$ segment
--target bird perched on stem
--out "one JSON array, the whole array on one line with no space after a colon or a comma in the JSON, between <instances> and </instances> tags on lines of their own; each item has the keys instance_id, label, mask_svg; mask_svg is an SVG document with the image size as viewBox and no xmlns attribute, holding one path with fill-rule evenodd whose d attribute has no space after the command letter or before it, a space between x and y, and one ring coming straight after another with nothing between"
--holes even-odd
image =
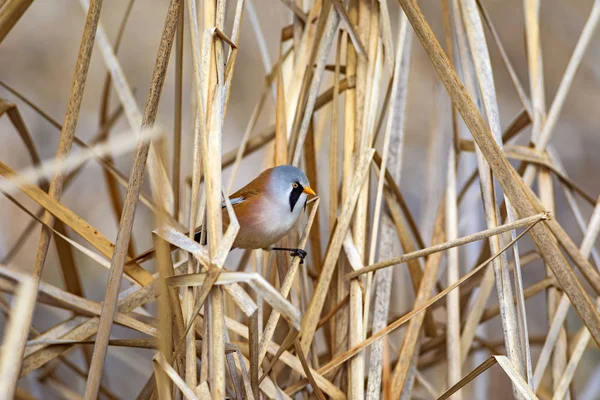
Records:
<instances>
[{"instance_id":1,"label":"bird perched on stem","mask_svg":"<svg viewBox=\"0 0 600 400\"><path fill-rule=\"evenodd\" d=\"M233 248L278 250L291 252L291 255L300 257L302 263L306 254L304 250L296 248L280 248L271 246L282 238L293 228L306 204L309 195L316 196L305 174L299 169L291 165L281 165L264 171L259 176L229 197L240 226L237 236L233 244ZM223 217L223 225L224 231L229 224L229 216L224 212ZM201 232L197 231L195 235L196 241L200 242ZM225 209L225 202L221 205Z\"/></svg>"}]
</instances>

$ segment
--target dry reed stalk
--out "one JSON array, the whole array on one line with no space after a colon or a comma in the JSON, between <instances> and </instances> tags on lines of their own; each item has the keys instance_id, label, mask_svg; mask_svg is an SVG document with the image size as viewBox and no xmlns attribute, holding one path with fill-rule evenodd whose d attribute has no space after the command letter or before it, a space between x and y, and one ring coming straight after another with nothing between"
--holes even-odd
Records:
<instances>
[{"instance_id":1,"label":"dry reed stalk","mask_svg":"<svg viewBox=\"0 0 600 400\"><path fill-rule=\"evenodd\" d=\"M355 177L343 206L334 231L323 262L323 266L319 280L309 304L306 313L302 319L301 330L302 335L301 338L302 348L305 353L308 349L312 341L323 305L336 262L343 242L343 238L349 226L351 218L359 193L361 187L366 177L370 164L373 153L373 150L366 150L362 156L357 166Z\"/></svg>"},{"instance_id":2,"label":"dry reed stalk","mask_svg":"<svg viewBox=\"0 0 600 400\"><path fill-rule=\"evenodd\" d=\"M35 277L23 277L18 281L19 285L16 294L16 298L9 325L6 328L2 345L2 356L0 360L0 382L3 388L0 398L7 399L11 399L15 391L19 375L20 365L23 358L23 354L34 309L35 308L37 280Z\"/></svg>"},{"instance_id":3,"label":"dry reed stalk","mask_svg":"<svg viewBox=\"0 0 600 400\"><path fill-rule=\"evenodd\" d=\"M63 280L64 280L67 290L76 295L83 296L83 289L80 276L79 271L75 263L73 254L70 247L63 241L57 241L56 243ZM12 124L19 134L30 155L32 163L35 167L40 167L41 161L37 149L21 115L16 105L12 104L0 99L0 116L6 113ZM55 221L57 233L63 237L67 237L67 233L64 224L60 221ZM6 197L19 207L23 207L13 197L4 192L3 193ZM88 364L91 359L91 353L88 349L84 349L84 355ZM45 180L41 180L40 186L43 190L48 191L48 184ZM4 259L11 259L8 255Z\"/></svg>"},{"instance_id":4,"label":"dry reed stalk","mask_svg":"<svg viewBox=\"0 0 600 400\"><path fill-rule=\"evenodd\" d=\"M460 294L459 289L447 295L447 302L446 306L447 314L446 340L448 373L447 380L448 386L452 386L460 380L462 362L461 358L460 335L460 311L459 302ZM448 168L445 198L445 227L446 239L451 240L455 240L458 235L458 215L456 195L457 195L456 184L456 169L457 163L456 152L452 144L449 151L447 168ZM447 286L459 278L459 254L457 248L450 248L447 254ZM459 394L456 398L459 400L463 397Z\"/></svg>"},{"instance_id":5,"label":"dry reed stalk","mask_svg":"<svg viewBox=\"0 0 600 400\"><path fill-rule=\"evenodd\" d=\"M1 43L33 2L33 0L7 0L0 3L0 43Z\"/></svg>"},{"instance_id":6,"label":"dry reed stalk","mask_svg":"<svg viewBox=\"0 0 600 400\"><path fill-rule=\"evenodd\" d=\"M459 246L478 240L501 234L531 224L529 223L535 222L548 217L547 213L544 212L515 221L514 222L458 238L454 240L438 244L400 256L371 265L350 273L346 275L346 279L351 279L368 272L373 271L407 262L411 260L431 255Z\"/></svg>"},{"instance_id":7,"label":"dry reed stalk","mask_svg":"<svg viewBox=\"0 0 600 400\"><path fill-rule=\"evenodd\" d=\"M420 314L410 322L406 332L402 347L392 374L390 388L388 389L393 397L399 397L409 374L410 367L413 362L415 354L419 354L417 350L419 334L424 318L424 314ZM440 253L435 254L426 260L422 282L414 302L415 307L419 307L429 298L435 284L436 279L441 257ZM432 241L434 245L445 240L445 234L443 227L445 208L442 201L439 209L434 226ZM407 386L411 386L410 378Z\"/></svg>"},{"instance_id":8,"label":"dry reed stalk","mask_svg":"<svg viewBox=\"0 0 600 400\"><path fill-rule=\"evenodd\" d=\"M104 141L110 134L110 121L108 113L108 109L110 101L111 87L111 75L108 71L105 77L99 113L100 114L99 123L99 128L102 133L101 137ZM110 173L104 172L105 181L108 187L112 206L116 223L118 223L122 210L122 198L117 186L118 182ZM114 44L114 51L117 55L124 36L126 26L132 11L135 0L130 0L128 4L120 24L118 32ZM130 256L135 256L135 247L133 239L129 247ZM113 159L110 155L105 158L108 163L114 163Z\"/></svg>"},{"instance_id":9,"label":"dry reed stalk","mask_svg":"<svg viewBox=\"0 0 600 400\"><path fill-rule=\"evenodd\" d=\"M68 104L56 154L57 159L64 159L70 153L76 128L88 71L102 4L102 0L96 0L91 3L86 17L86 21L78 55ZM50 242L50 231L42 227L37 250L34 272L35 276L40 277L44 266ZM62 193L65 176L64 172L59 172L51 178L48 193L50 198L58 200ZM43 219L47 224L51 224L53 219L51 214L45 211ZM25 2L18 2L25 5Z\"/></svg>"},{"instance_id":10,"label":"dry reed stalk","mask_svg":"<svg viewBox=\"0 0 600 400\"><path fill-rule=\"evenodd\" d=\"M512 297L512 289L505 256L499 259L499 264L494 264L494 271L501 312L503 326L506 331L507 348L509 357L516 366L521 374L527 373L528 381L531 376L531 366L530 355L528 350L526 318L522 298L523 289L521 279L519 260L518 243L512 248L515 261L515 289L520 307L518 312L520 318L517 322L517 313L511 301ZM493 78L490 58L486 46L480 46L485 43L483 28L475 1L467 1L462 4L462 11L464 23L483 103L483 108L493 136L497 144L502 148L502 134L500 126L498 106ZM493 180L489 181L489 170L480 151L476 148L480 172L480 181L485 188L489 197L484 196L484 206L488 226L495 226L498 222L498 213L493 196ZM516 214L511 204L505 197L505 204L509 222L515 219ZM490 244L492 251L496 252L500 245L499 238L491 238ZM511 234L513 238L517 235L513 231Z\"/></svg>"},{"instance_id":11,"label":"dry reed stalk","mask_svg":"<svg viewBox=\"0 0 600 400\"><path fill-rule=\"evenodd\" d=\"M335 368L349 360L358 353L381 338L386 336L407 322L417 321L421 325L423 312L456 288L460 286L466 281L480 271L496 258L509 248L532 229L539 221L530 224L528 228L503 248L500 253L493 255L457 281L436 295L430 298L424 298L421 304L408 313L389 324L383 329L375 333L359 344L349 349L342 354L336 357L320 368L317 372L323 374L327 374ZM397 365L397 371L394 371L394 375L398 374L399 377L393 377L397 385L401 386L408 373L411 358L413 358L411 353L406 364L400 364L403 358L399 358ZM288 393L294 393L302 388L306 383L301 382L287 389ZM414 336L409 344L411 352L414 351L417 339ZM427 283L427 273L423 281ZM426 286L433 288L433 283ZM443 213L438 214L443 217Z\"/></svg>"},{"instance_id":12,"label":"dry reed stalk","mask_svg":"<svg viewBox=\"0 0 600 400\"><path fill-rule=\"evenodd\" d=\"M131 234L136 207L150 145L150 141L141 141L137 148L125 200L114 253L112 260L107 289L98 331L98 336L89 373L90 377L86 385L86 396L93 398L97 396L100 379L105 359L114 314L116 310L117 298L121 281L120 277L123 272L128 244ZM167 66L176 28L180 8L178 0L173 0L170 4L152 78L151 87L142 121L142 127L152 127L155 120Z\"/></svg>"},{"instance_id":13,"label":"dry reed stalk","mask_svg":"<svg viewBox=\"0 0 600 400\"><path fill-rule=\"evenodd\" d=\"M358 26L362 41L367 44L368 59L358 53L357 76L357 94L356 109L354 113L356 121L354 137L357 145L354 150L354 156L355 160L362 156L364 149L372 146L374 119L378 104L378 94L379 86L376 82L381 69L381 48L379 44L378 30L379 16L377 3L359 0L358 11ZM350 280L350 287L349 318L351 322L348 327L348 346L353 346L363 341L367 331L371 294L372 274L367 274L364 292L358 279ZM352 230L354 242L356 246L361 263L367 260L367 240L370 175L368 173L360 191L354 213ZM350 361L348 377L349 377L348 394L352 399L362 398L365 389L364 384L365 355L362 351Z\"/></svg>"},{"instance_id":14,"label":"dry reed stalk","mask_svg":"<svg viewBox=\"0 0 600 400\"><path fill-rule=\"evenodd\" d=\"M203 133L205 129L205 100L201 92L201 82L199 74L200 64L200 48L198 28L198 19L196 13L196 3L188 1L188 12L191 43L193 47L192 54L195 88L195 97L197 104L194 121L193 169L192 188L189 206L189 220L188 229L190 241L194 238L195 229L197 225L200 190L200 183L202 172L202 161L201 154L206 152ZM187 329L187 334L185 338L185 351L186 359L185 378L188 385L195 387L197 383L195 333L193 329ZM196 307L193 303L198 300L197 295L191 287L184 290L185 320L186 327L192 325L195 317L193 313ZM188 261L188 273L195 272L194 262L191 257L191 252ZM207 253L207 259L204 265L208 265L211 256ZM202 349L204 355L207 349L206 343ZM200 215L201 219L204 222L204 215Z\"/></svg>"},{"instance_id":15,"label":"dry reed stalk","mask_svg":"<svg viewBox=\"0 0 600 400\"><path fill-rule=\"evenodd\" d=\"M49 195L43 192L38 186L22 185L19 188L33 200L42 206L46 210L72 229L98 250L104 255L109 258L113 256L114 249L114 245L99 232L66 207L52 199ZM149 273L136 263L128 263L125 272L138 282L145 284L149 283L152 279ZM16 176L16 173L0 162L0 174L8 179Z\"/></svg>"},{"instance_id":16,"label":"dry reed stalk","mask_svg":"<svg viewBox=\"0 0 600 400\"><path fill-rule=\"evenodd\" d=\"M158 235L153 235L156 250L159 275L158 283L160 294L158 299L159 307L159 329L161 333L159 339L159 352L154 356L153 361L161 366L162 370L154 368L157 381L162 380L167 382L166 387L157 387L159 397L170 396L168 392L172 390L172 383L166 380L166 374L188 398L194 392L186 385L167 360L178 364L180 370L184 364L177 354L171 360L174 349L174 338L183 336L185 322L182 313L182 303L177 291L169 288L166 281L174 272L174 267L170 252L170 245ZM167 206L168 198L161 194L171 189L162 186L162 181L158 179L156 189L153 194L159 210L155 213L155 221L157 226L162 227L166 224ZM163 166L164 154L164 146L157 159L158 164ZM195 365L195 338L192 337L194 353L193 357ZM192 387L197 386L194 378L191 383ZM182 10L181 3L177 7ZM188 363L185 364L187 372ZM195 379L195 369L193 370Z\"/></svg>"},{"instance_id":17,"label":"dry reed stalk","mask_svg":"<svg viewBox=\"0 0 600 400\"><path fill-rule=\"evenodd\" d=\"M506 356L498 355L494 355L465 376L462 380L442 394L438 399L443 400L447 399L486 370L497 364L502 368L513 384L516 389L518 394L524 398L530 400L536 400L538 399L514 366Z\"/></svg>"},{"instance_id":18,"label":"dry reed stalk","mask_svg":"<svg viewBox=\"0 0 600 400\"><path fill-rule=\"evenodd\" d=\"M399 182L401 177L402 155L404 140L404 127L411 46L411 35L407 32L408 22L402 14L398 34L398 48L394 68L394 79L390 96L390 109L386 129L386 137L389 141L388 147L389 155L389 167L393 172L393 180ZM376 272L374 280L376 289L372 325L375 332L384 327L387 320L391 290L392 275L390 270ZM383 342L372 345L369 366L369 375L367 383L367 399L375 399L379 397L381 388L382 360L382 350ZM393 243L394 225L388 216L384 214L382 223L381 240L379 258L388 258L392 255ZM379 185L383 183L386 169L382 159L380 167ZM390 29L383 11L383 25L384 30ZM393 50L391 39L387 42L389 51ZM387 6L382 2L382 12Z\"/></svg>"},{"instance_id":19,"label":"dry reed stalk","mask_svg":"<svg viewBox=\"0 0 600 400\"><path fill-rule=\"evenodd\" d=\"M305 144L304 159L305 157L305 169L307 177L311 183L311 186L319 193L319 183L320 181L317 166L317 156L315 146L315 137L314 124L311 123ZM313 223L314 227L309 232L309 237L312 261L316 274L320 273L320 269L322 261L321 230L321 225L319 219L315 219ZM297 242L297 238L294 238L294 234L287 237L294 242Z\"/></svg>"},{"instance_id":20,"label":"dry reed stalk","mask_svg":"<svg viewBox=\"0 0 600 400\"><path fill-rule=\"evenodd\" d=\"M547 366L554 347L560 337L569 307L569 299L564 293L555 307L552 321L543 347L540 353L535 369L533 377L533 390L538 389L545 370ZM594 242L599 232L600 218L600 206L596 206L595 210L583 240L581 248L581 252L585 258L590 254ZM585 342L585 334L583 334L580 339ZM575 365L577 364L576 357L573 361ZM569 370L574 368L570 366Z\"/></svg>"},{"instance_id":21,"label":"dry reed stalk","mask_svg":"<svg viewBox=\"0 0 600 400\"><path fill-rule=\"evenodd\" d=\"M567 336L566 325L559 332L559 337L554 348L552 363L552 387L555 392L556 387L561 376L567 364ZM538 183L540 194L540 198L546 208L551 212L555 212L554 195L554 187L550 173L547 169L541 168L538 175ZM550 287L547 292L547 305L548 319L552 320L560 298L560 290ZM552 271L546 266L546 276L553 277ZM528 375L528 380L531 387L533 387L532 378L532 373ZM566 395L565 400L570 400L570 396Z\"/></svg>"},{"instance_id":22,"label":"dry reed stalk","mask_svg":"<svg viewBox=\"0 0 600 400\"><path fill-rule=\"evenodd\" d=\"M80 368L72 362L66 358L61 356L60 360L64 365L77 374L80 378L86 379L87 377L86 373ZM10 313L10 306L8 302L2 298L0 298L0 307L2 308L2 312L8 317ZM110 399L114 399L117 397L109 391L103 386L101 386L100 391ZM29 329L32 335L39 336L40 332L36 330L32 325ZM15 396L19 398L19 389L18 387ZM27 345L30 345L32 341L31 340L27 342Z\"/></svg>"},{"instance_id":23,"label":"dry reed stalk","mask_svg":"<svg viewBox=\"0 0 600 400\"><path fill-rule=\"evenodd\" d=\"M548 143L560 113L576 72L600 19L600 2L594 1L592 9L581 34L562 78L558 89L547 116L544 122L537 122L542 125L538 127L539 133L532 136L536 150L544 149ZM534 0L528 0L526 5L528 41L539 41L539 32L535 31L537 25L536 12L539 14L539 4L536 5ZM532 98L538 94L543 100L543 85L539 82L532 81L532 85L536 84L537 86L532 86ZM535 170L530 166L528 166L523 176L524 181L528 184L531 184ZM534 108L534 127L535 125L535 115L536 111ZM538 58L541 58L541 50ZM539 66L536 71L541 68Z\"/></svg>"},{"instance_id":24,"label":"dry reed stalk","mask_svg":"<svg viewBox=\"0 0 600 400\"><path fill-rule=\"evenodd\" d=\"M323 13L319 16L319 24L316 35L321 36L319 41L314 40L315 46L312 52L303 83L304 90L300 93L299 101L306 102L302 107L297 108L297 112L294 118L294 126L291 136L289 152L291 162L294 166L299 164L301 153L308 130L318 93L326 63L333 41L334 35L340 20L339 15L335 12L331 12L331 3L325 0L325 9L328 11ZM315 71L312 71L312 66L316 61L316 66Z\"/></svg>"},{"instance_id":25,"label":"dry reed stalk","mask_svg":"<svg viewBox=\"0 0 600 400\"><path fill-rule=\"evenodd\" d=\"M530 118L533 118L533 114L530 101L522 86L516 73L508 57L507 53L493 24L490 17L480 0L476 0L479 11L480 9L481 17L486 24L499 50L505 65L521 101L526 111Z\"/></svg>"},{"instance_id":26,"label":"dry reed stalk","mask_svg":"<svg viewBox=\"0 0 600 400\"><path fill-rule=\"evenodd\" d=\"M329 197L329 205L328 212L329 222L328 226L330 235L333 231L338 212L339 202L338 196L339 188L337 182L338 182L339 170L338 166L339 162L339 125L340 121L339 114L340 78L342 47L345 43L347 47L347 35L339 33L336 51L332 101L331 114L331 121L329 163L329 171L330 181L336 184L330 184Z\"/></svg>"},{"instance_id":27,"label":"dry reed stalk","mask_svg":"<svg viewBox=\"0 0 600 400\"><path fill-rule=\"evenodd\" d=\"M116 55L134 7L132 0L125 7L113 46L98 21L99 1L92 2L73 80L64 126L19 92L0 81L0 85L61 132L56 160L42 162L26 111L0 97L0 117L6 114L33 166L16 172L0 161L1 188L5 196L32 219L3 258L9 266L38 222L43 231L33 271L41 271L51 236L55 237L65 290L44 282L35 284L22 317L30 320L35 302L73 315L40 334L23 321L14 328L21 283L30 279L12 269L0 267L0 291L16 297L6 335L19 331L14 347L0 359L0 375L19 399L46 390L66 398L82 398L55 369L64 364L70 373L87 379L86 396L118 397L100 384L108 345L152 350L154 357L138 367L153 371L136 398L337 398L448 398L497 362L510 378L517 398L566 398L592 339L600 339L600 315L561 252L565 252L600 298L600 274L588 258L599 259L594 243L600 229L600 207L597 198L569 177L550 139L600 16L600 1L595 1L546 115L540 27L540 1L524 1L529 91L524 90L506 48L485 8L476 0L441 2L446 58L414 0L400 0L400 19L388 0L282 0L280 7L290 19L272 35L256 1L238 0L226 25L226 0L203 1L199 16L195 0L170 2L143 118ZM266 148L266 165L292 163L304 169L314 188L328 191L330 202L320 222L318 197L300 226L286 237L287 245L310 249L305 264L283 255L246 250L237 266L225 261L240 227L227 196L249 155ZM425 213L436 217L417 225L413 217L411 193L400 187L406 119L411 117L408 101L412 84L408 80L412 33L409 22L447 89L453 106L451 144L445 186L433 151L428 153ZM247 11L264 69L264 82L237 148L221 156L222 143L233 138L224 127L239 116L235 109L226 118L230 98L236 98L235 64L249 53L241 40L243 12ZM116 245L85 221L91 217L59 201L60 195L78 175L93 157L104 173L111 210L120 222ZM107 72L99 102L99 129L89 144L74 134L93 42L97 40ZM489 30L524 109L501 132L495 83L483 23ZM157 108L173 40L176 44L174 134L151 144ZM546 336L528 335L525 301L544 291L550 292L546 305L552 322ZM85 298L78 264L91 261L110 273L105 297L98 302ZM397 289L416 292L416 300L405 313L389 312L393 299L391 266L406 262L411 280ZM136 255L132 227L138 200L156 217L150 232L156 246ZM478 209L460 213L478 178L487 229L460 238L457 233L476 220ZM184 148L185 51L191 50L193 146ZM19 20L31 2L27 0L0 0L0 42ZM556 177L584 239L579 247L558 221L547 216L555 212L567 221L552 177ZM471 241L485 239L474 269L459 277L459 251L471 252ZM524 288L521 269L543 257L549 276ZM140 141L130 176L120 172L112 158ZM471 152L477 157L477 169L457 188L456 165ZM503 337L493 341L477 334L484 323L497 316L502 318ZM122 113L138 138L107 140ZM576 334L568 334L563 328L571 302L585 324ZM482 350L492 357L463 377L463 361ZM145 336L133 339L110 339L113 322ZM432 366L445 368L449 389L423 374ZM517 240L530 234L538 249L519 255ZM75 365L69 358L76 348L83 348L90 370ZM533 130L529 146L511 142L531 124ZM148 157L152 198L140 188ZM529 354L529 344L543 346L533 373ZM541 379L552 357L552 384L541 388ZM459 111L474 140L459 137ZM16 378L28 375L31 392L15 387ZM121 105L110 113L111 86L115 87ZM456 58L468 92L461 85L449 59ZM387 338L406 323L401 345ZM7 380L4 365L9 362L22 365ZM486 304L496 282L499 304ZM442 133L442 114L435 112L435 133ZM529 189L534 177L539 177L539 196ZM225 233L221 228L225 208L231 222ZM231 165L229 182L222 182L221 172ZM202 225L200 244L193 239L197 226ZM189 30L190 49L184 46L184 28ZM274 101L273 116L266 101L270 91ZM254 272L244 271L253 252ZM183 177L185 159L191 160L188 177ZM505 197L497 196L494 178L499 182ZM395 54L392 29L399 28ZM166 143L173 148L172 159L166 159ZM508 263L506 253L511 246L515 259ZM82 149L69 156L72 142ZM121 291L122 277L133 284ZM588 222L586 204L595 207ZM515 172L507 160L521 162ZM124 203L119 185L128 190ZM254 133L266 118L266 129ZM371 182L371 160L377 179ZM321 255L322 238L329 243ZM509 273L514 272L514 295Z\"/></svg>"},{"instance_id":28,"label":"dry reed stalk","mask_svg":"<svg viewBox=\"0 0 600 400\"><path fill-rule=\"evenodd\" d=\"M113 84L124 109L130 128L136 132L142 125L142 115L137 105L132 92L126 80L125 76L101 24L98 24L96 38L99 47L111 76ZM167 211L171 214L173 213L173 191L168 179L164 164L160 162L154 145L151 142L148 157L148 163L149 175L153 193L161 197L165 205ZM88 0L80 0L80 3L85 12L89 8L89 4ZM162 186L163 190L158 190L158 186Z\"/></svg>"},{"instance_id":29,"label":"dry reed stalk","mask_svg":"<svg viewBox=\"0 0 600 400\"><path fill-rule=\"evenodd\" d=\"M458 80L456 74L431 31L418 6L411 0L400 0L400 3L432 62L453 100L455 105L491 167L508 198L511 202L520 216L535 214L540 208L539 201L516 176L516 174L491 137L489 130L466 92ZM534 227L531 232L533 238L546 262L552 269L559 282L572 301L578 313L586 325L592 332L596 341L600 343L600 315L576 278L572 270L566 267L566 261L552 238L552 234L557 235L559 228L555 223L547 227L543 224ZM574 255L573 251L568 251L570 256Z\"/></svg>"},{"instance_id":30,"label":"dry reed stalk","mask_svg":"<svg viewBox=\"0 0 600 400\"><path fill-rule=\"evenodd\" d=\"M258 364L262 365L265 356L267 351L267 347L273 337L280 315L281 314L274 309L269 316L268 320L265 326L260 339L258 357ZM293 282L297 273L297 270L300 264L300 259L295 257L289 269L287 272L281 283L280 293L285 299L289 295ZM312 225L318 210L319 200L313 205L307 224L298 244L299 248L305 248Z\"/></svg>"}]
</instances>

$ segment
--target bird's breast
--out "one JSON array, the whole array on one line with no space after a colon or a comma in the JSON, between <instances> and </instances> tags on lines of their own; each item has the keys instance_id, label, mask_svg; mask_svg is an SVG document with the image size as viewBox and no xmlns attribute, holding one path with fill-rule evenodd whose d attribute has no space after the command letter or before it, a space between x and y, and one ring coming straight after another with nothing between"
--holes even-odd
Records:
<instances>
[{"instance_id":1,"label":"bird's breast","mask_svg":"<svg viewBox=\"0 0 600 400\"><path fill-rule=\"evenodd\" d=\"M240 248L267 248L279 240L284 236L292 229L296 222L303 208L298 205L291 212L289 207L290 206L263 199L262 201L246 205L247 210L239 215L237 214L240 227L234 246Z\"/></svg>"}]
</instances>

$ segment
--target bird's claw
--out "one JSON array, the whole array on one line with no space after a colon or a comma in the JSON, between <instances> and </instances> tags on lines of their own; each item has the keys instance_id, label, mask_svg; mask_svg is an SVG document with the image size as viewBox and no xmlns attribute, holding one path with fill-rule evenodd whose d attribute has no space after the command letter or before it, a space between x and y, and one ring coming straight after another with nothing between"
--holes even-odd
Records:
<instances>
[{"instance_id":1,"label":"bird's claw","mask_svg":"<svg viewBox=\"0 0 600 400\"><path fill-rule=\"evenodd\" d=\"M283 248L273 247L272 250L281 251L289 251L292 257L296 257L296 256L300 258L300 264L303 264L307 253L306 251L298 248Z\"/></svg>"},{"instance_id":2,"label":"bird's claw","mask_svg":"<svg viewBox=\"0 0 600 400\"><path fill-rule=\"evenodd\" d=\"M296 256L300 258L300 264L303 264L304 262L305 256L306 258L307 253L305 250L299 249L295 249L291 252L291 256L294 257Z\"/></svg>"}]
</instances>

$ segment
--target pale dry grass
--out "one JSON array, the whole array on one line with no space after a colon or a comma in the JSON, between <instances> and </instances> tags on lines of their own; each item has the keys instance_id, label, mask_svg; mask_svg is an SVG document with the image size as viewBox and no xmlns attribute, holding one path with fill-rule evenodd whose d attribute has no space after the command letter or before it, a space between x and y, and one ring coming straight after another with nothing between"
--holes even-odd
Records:
<instances>
[{"instance_id":1,"label":"pale dry grass","mask_svg":"<svg viewBox=\"0 0 600 400\"><path fill-rule=\"evenodd\" d=\"M14 156L0 161L0 191L29 218L28 225L1 233L17 238L3 256L0 268L1 309L6 315L0 363L0 398L251 398L384 399L497 397L544 398L598 397L600 387L581 366L586 357L596 360L600 334L598 254L595 245L600 228L600 207L589 190L597 173L571 174L560 157L573 147L552 138L568 105L568 93L587 94L576 82L600 16L600 2L594 0L548 108L540 2L525 0L517 11L524 20L511 23L525 34L523 71L514 65L494 11L478 0L444 0L425 15L415 0L325 0L276 2L289 26L260 17L265 3L248 0L170 0L159 12L164 25L148 24L142 34L156 38L148 62L144 109L131 82L137 82L119 51L129 21L149 6L129 0L115 26L101 23L102 0L79 1L86 15L63 123L38 104L34 83L25 94L10 85L11 74L1 76L0 116L25 146L27 161L14 165ZM239 226L230 203L221 211L221 200L247 177L256 151L262 155L261 168L290 162L304 169L319 195L282 245L309 249L306 262L258 250L228 257ZM0 0L0 44L27 23L31 0ZM101 168L91 181L95 194L83 208L62 193L92 165ZM40 146L29 122L39 117L59 133L55 155ZM263 62L258 92L245 98L241 90L251 57ZM88 100L99 113L97 133L87 142L76 134L87 122ZM61 313L40 331L35 328L37 305ZM507 91L517 100L515 116L504 117L500 109ZM415 81L440 81L445 90L423 95ZM116 223L113 241L94 223L100 218ZM133 368L145 384L110 373ZM202 224L207 246L193 241L194 228ZM427 158L410 154L416 143L429 147ZM499 333L490 334L487 322L499 315ZM417 196L426 215L417 223L414 203ZM513 388L496 390L492 373ZM565 322L572 305L579 329ZM94 79L96 67L105 75L101 91ZM228 213L231 224L222 232L222 212ZM408 294L404 312L397 309L398 299ZM43 273L56 264L60 279ZM420 113L412 113L411 101L422 101ZM111 111L111 88L115 88L117 107ZM546 295L539 305L530 300L543 291ZM539 328L540 309L550 323ZM240 126L238 141L227 127ZM30 265L22 265L22 252L30 254ZM529 89L518 80L527 73ZM86 290L92 284L98 293L96 298ZM242 32L253 34L253 48ZM118 32L114 45L107 32ZM236 102L247 104L245 116ZM114 133L121 124L128 134ZM172 130L161 120L174 121Z\"/></svg>"}]
</instances>

